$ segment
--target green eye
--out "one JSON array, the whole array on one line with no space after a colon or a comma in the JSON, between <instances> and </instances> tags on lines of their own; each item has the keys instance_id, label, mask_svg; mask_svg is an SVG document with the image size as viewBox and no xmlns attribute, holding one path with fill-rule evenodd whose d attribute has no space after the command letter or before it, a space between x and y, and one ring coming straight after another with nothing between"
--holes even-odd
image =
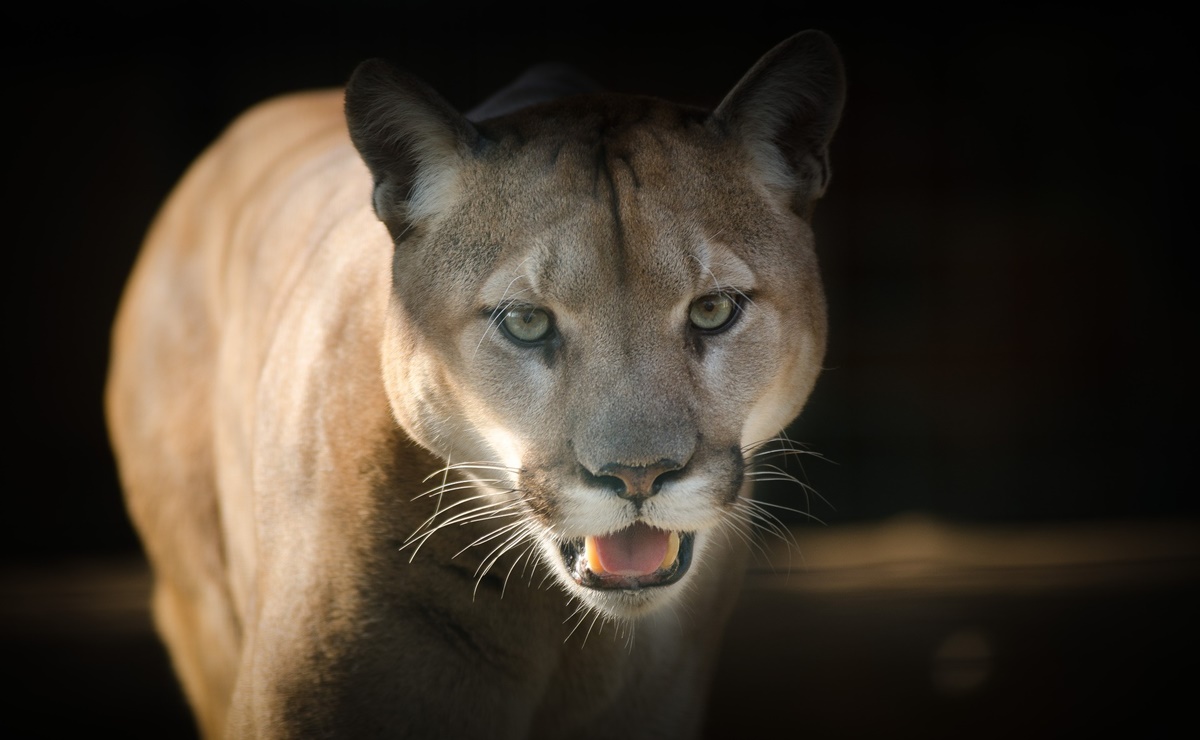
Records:
<instances>
[{"instance_id":1,"label":"green eye","mask_svg":"<svg viewBox=\"0 0 1200 740\"><path fill-rule=\"evenodd\" d=\"M693 326L702 331L709 332L719 331L729 325L737 313L738 307L734 299L723 293L716 293L703 296L695 300L691 305L689 311L689 319Z\"/></svg>"},{"instance_id":2,"label":"green eye","mask_svg":"<svg viewBox=\"0 0 1200 740\"><path fill-rule=\"evenodd\" d=\"M544 339L551 333L552 323L549 314L544 310L538 308L525 306L512 308L506 311L502 324L505 333L518 342L533 343Z\"/></svg>"}]
</instances>

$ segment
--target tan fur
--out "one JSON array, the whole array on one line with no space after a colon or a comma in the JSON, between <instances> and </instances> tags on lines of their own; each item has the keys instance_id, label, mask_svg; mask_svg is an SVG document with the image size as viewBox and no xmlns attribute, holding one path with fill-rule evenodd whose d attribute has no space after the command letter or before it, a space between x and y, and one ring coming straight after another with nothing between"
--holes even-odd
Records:
<instances>
[{"instance_id":1,"label":"tan fur","mask_svg":"<svg viewBox=\"0 0 1200 740\"><path fill-rule=\"evenodd\" d=\"M825 311L808 218L828 179L827 148L841 110L841 65L829 39L809 31L768 53L712 115L650 99L600 94L562 98L481 122L467 122L420 82L379 62L364 63L344 91L298 94L262 104L241 117L192 167L154 221L115 321L106 408L128 506L155 572L155 618L205 737L688 737L699 733L716 647L739 585L752 503L748 456L798 415L817 377L825 342ZM559 544L625 529L635 522L696 535L692 566L678 583L634 590L597 590L571 580ZM527 347L505 336L495 312L513 301L551 313L553 339ZM692 301L719 292L747 294L740 317L720 334L702 335L688 323ZM664 459L681 468L659 477Z\"/></svg>"}]
</instances>

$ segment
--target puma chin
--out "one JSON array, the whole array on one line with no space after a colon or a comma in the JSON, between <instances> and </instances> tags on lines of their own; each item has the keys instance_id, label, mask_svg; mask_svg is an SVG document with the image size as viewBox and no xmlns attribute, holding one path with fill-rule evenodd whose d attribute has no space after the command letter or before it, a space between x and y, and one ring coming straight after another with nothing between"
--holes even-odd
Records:
<instances>
[{"instance_id":1,"label":"puma chin","mask_svg":"<svg viewBox=\"0 0 1200 740\"><path fill-rule=\"evenodd\" d=\"M189 169L154 220L122 297L113 332L105 411L126 502L154 572L154 621L206 740L355 737L648 738L701 736L710 682L756 528L779 526L753 497L754 481L773 474L762 453L800 413L818 377L825 352L826 312L811 221L830 179L829 147L841 116L844 82L839 52L826 34L803 31L770 48L711 109L605 91L569 68L539 65L465 115L413 75L379 59L362 62L342 89L297 93L262 103L236 119ZM636 628L636 641L587 639L610 620Z\"/></svg>"}]
</instances>

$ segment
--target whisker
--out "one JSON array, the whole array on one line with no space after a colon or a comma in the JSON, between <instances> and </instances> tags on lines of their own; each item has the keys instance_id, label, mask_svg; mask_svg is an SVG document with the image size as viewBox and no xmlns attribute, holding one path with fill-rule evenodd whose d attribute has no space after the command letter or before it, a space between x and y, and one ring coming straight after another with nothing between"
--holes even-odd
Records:
<instances>
[{"instance_id":1,"label":"whisker","mask_svg":"<svg viewBox=\"0 0 1200 740\"><path fill-rule=\"evenodd\" d=\"M497 463L492 463L484 461L473 461L471 462L465 462L449 464L427 475L421 482L426 482L435 477L446 474L451 471L470 470L492 470L512 474L519 473L521 469Z\"/></svg>"},{"instance_id":2,"label":"whisker","mask_svg":"<svg viewBox=\"0 0 1200 740\"><path fill-rule=\"evenodd\" d=\"M452 509L460 505L464 505L476 500L490 498L486 495L465 498L446 507L423 522L409 537L406 543L419 536L427 536L433 532L453 524L464 524L474 520L475 516L486 516L493 512L499 512L518 507L519 502L515 500L491 502L465 511L458 512L424 532L422 530L430 526L438 516L445 515Z\"/></svg>"},{"instance_id":3,"label":"whisker","mask_svg":"<svg viewBox=\"0 0 1200 740\"><path fill-rule=\"evenodd\" d=\"M527 525L521 528L489 553L480 564L476 571L476 582L473 592L473 600L476 595L479 587L487 573L491 570L503 555L526 540L534 534L533 528ZM508 578L506 574L501 589L501 599L503 597ZM511 575L511 566L509 572Z\"/></svg>"},{"instance_id":4,"label":"whisker","mask_svg":"<svg viewBox=\"0 0 1200 740\"><path fill-rule=\"evenodd\" d=\"M454 524L465 524L476 521L475 517L482 519L490 518L494 514L498 515L510 507L511 503L496 502L465 512L460 512L443 522L439 523L435 526L431 526L436 517L449 511L454 505L441 512L437 512L431 517L425 521L411 533L399 549L403 549L419 539L422 543L434 533L447 526ZM458 503L467 503L466 500Z\"/></svg>"},{"instance_id":5,"label":"whisker","mask_svg":"<svg viewBox=\"0 0 1200 740\"><path fill-rule=\"evenodd\" d=\"M800 487L804 494L806 509L813 509L810 497L814 497L830 508L836 511L836 507L810 485L800 478L788 472L778 465L768 462L772 460L788 460L804 457L811 457L828 462L833 462L819 453L806 449L799 443L791 439L785 430L778 435L743 447L743 454L748 458L746 476L757 482L779 482L792 483ZM808 519L820 522L818 518L810 513L789 509ZM800 468L802 474L804 469L801 463Z\"/></svg>"},{"instance_id":6,"label":"whisker","mask_svg":"<svg viewBox=\"0 0 1200 740\"><path fill-rule=\"evenodd\" d=\"M603 614L598 610L594 610L594 614L588 629L584 635L581 647L585 646L597 621Z\"/></svg>"},{"instance_id":7,"label":"whisker","mask_svg":"<svg viewBox=\"0 0 1200 740\"><path fill-rule=\"evenodd\" d=\"M743 449L743 453L749 453L752 458L772 459L778 457L813 457L828 462L833 462L819 452L810 450L776 446L768 447L763 447L781 439L780 437L775 439L749 445Z\"/></svg>"},{"instance_id":8,"label":"whisker","mask_svg":"<svg viewBox=\"0 0 1200 740\"><path fill-rule=\"evenodd\" d=\"M587 606L581 603L579 607L566 619L569 619L576 614L581 614L575 625L563 640L564 645L579 628L588 615L589 610Z\"/></svg>"},{"instance_id":9,"label":"whisker","mask_svg":"<svg viewBox=\"0 0 1200 740\"><path fill-rule=\"evenodd\" d=\"M423 532L415 531L401 547L403 549L415 543L417 544L410 558L412 562L420 548L434 533L448 526L456 524L461 525L520 515L521 511L517 502L491 504L458 514L449 519L434 526Z\"/></svg>"},{"instance_id":10,"label":"whisker","mask_svg":"<svg viewBox=\"0 0 1200 740\"><path fill-rule=\"evenodd\" d=\"M796 546L797 544L791 531L783 521L762 506L771 504L749 499L744 499L739 502L740 511L748 517L747 521L760 531L768 533L774 536L790 546Z\"/></svg>"},{"instance_id":11,"label":"whisker","mask_svg":"<svg viewBox=\"0 0 1200 740\"><path fill-rule=\"evenodd\" d=\"M774 508L794 513L811 521L827 527L827 523L815 515L792 507L766 501L754 500L753 503L756 506L762 506Z\"/></svg>"},{"instance_id":12,"label":"whisker","mask_svg":"<svg viewBox=\"0 0 1200 740\"><path fill-rule=\"evenodd\" d=\"M507 585L517 565L524 561L525 563L525 568L528 568L531 560L530 555L536 545L536 539L531 537L530 541L521 554L516 557L506 573L502 582L501 591L501 599L503 599L507 589ZM524 567L521 573L524 574Z\"/></svg>"},{"instance_id":13,"label":"whisker","mask_svg":"<svg viewBox=\"0 0 1200 740\"><path fill-rule=\"evenodd\" d=\"M486 543L504 536L516 529L517 531L528 525L522 521L517 521L502 526L480 537L457 552L454 557L456 557L469 549ZM509 540L505 540L501 545L491 551L484 559L485 561L489 557ZM479 570L478 568L475 575L479 575ZM519 530L518 534L522 534Z\"/></svg>"},{"instance_id":14,"label":"whisker","mask_svg":"<svg viewBox=\"0 0 1200 740\"><path fill-rule=\"evenodd\" d=\"M803 485L796 477L781 470L764 469L760 471L747 471L746 476L760 482L788 482Z\"/></svg>"},{"instance_id":15,"label":"whisker","mask_svg":"<svg viewBox=\"0 0 1200 740\"><path fill-rule=\"evenodd\" d=\"M763 546L751 533L757 531L759 526L751 515L736 507L726 512L728 516L746 527L730 526L722 528L728 541L728 530L732 530L743 542L750 549L757 552L754 558L759 559L759 555L769 562L769 555Z\"/></svg>"},{"instance_id":16,"label":"whisker","mask_svg":"<svg viewBox=\"0 0 1200 740\"><path fill-rule=\"evenodd\" d=\"M537 544L536 538L531 544L527 551L528 554L521 572L522 579L528 571L528 579L527 586L533 588L533 579L536 574L537 566L541 561L536 548ZM553 573L547 573L547 577Z\"/></svg>"},{"instance_id":17,"label":"whisker","mask_svg":"<svg viewBox=\"0 0 1200 740\"><path fill-rule=\"evenodd\" d=\"M473 479L471 480L459 481L441 484L413 497L410 501L415 501L418 499L436 494L440 495L446 493L473 488L478 488L487 489L487 483L505 483L506 481L499 479Z\"/></svg>"}]
</instances>

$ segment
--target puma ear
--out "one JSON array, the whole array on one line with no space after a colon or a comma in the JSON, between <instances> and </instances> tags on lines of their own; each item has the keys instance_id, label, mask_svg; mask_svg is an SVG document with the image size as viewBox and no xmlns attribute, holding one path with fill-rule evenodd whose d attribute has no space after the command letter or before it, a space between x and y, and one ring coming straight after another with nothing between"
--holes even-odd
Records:
<instances>
[{"instance_id":1,"label":"puma ear","mask_svg":"<svg viewBox=\"0 0 1200 740\"><path fill-rule=\"evenodd\" d=\"M345 114L352 141L372 174L375 186L373 197L374 209L397 243L413 224L436 213L456 197L457 173L478 135L474 127L436 92L422 81L381 59L361 62L352 75L345 90Z\"/></svg>"},{"instance_id":2,"label":"puma ear","mask_svg":"<svg viewBox=\"0 0 1200 740\"><path fill-rule=\"evenodd\" d=\"M830 37L818 30L799 33L780 43L762 57L728 94L713 113L713 121L726 132L741 139L751 158L752 167L765 184L773 190L779 190L790 208L803 218L810 219L816 202L825 191L831 175L828 148L841 116L845 94L845 78L840 54Z\"/></svg>"}]
</instances>

